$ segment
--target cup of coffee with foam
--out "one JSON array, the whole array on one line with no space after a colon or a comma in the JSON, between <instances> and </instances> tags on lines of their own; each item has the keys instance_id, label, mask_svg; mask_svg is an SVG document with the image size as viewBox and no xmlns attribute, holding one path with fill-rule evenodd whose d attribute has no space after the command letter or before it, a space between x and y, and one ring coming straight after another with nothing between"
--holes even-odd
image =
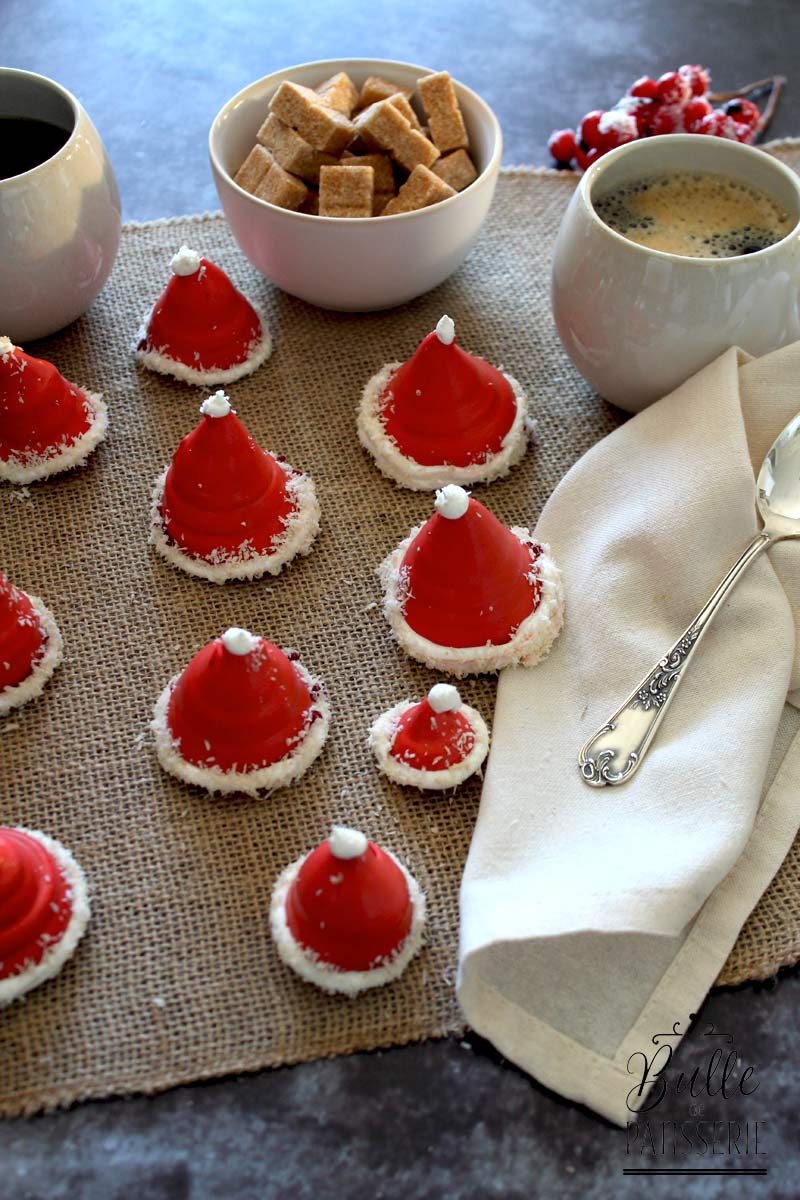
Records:
<instances>
[{"instance_id":1,"label":"cup of coffee with foam","mask_svg":"<svg viewBox=\"0 0 800 1200\"><path fill-rule=\"evenodd\" d=\"M22 344L61 329L85 311L105 283L116 256L120 233L120 205L116 179L100 138L81 104L65 89L46 77L20 70L0 68L0 334Z\"/></svg>"},{"instance_id":2,"label":"cup of coffee with foam","mask_svg":"<svg viewBox=\"0 0 800 1200\"><path fill-rule=\"evenodd\" d=\"M561 341L574 364L604 398L633 413L668 393L733 344L758 357L800 338L800 180L790 169L764 151L720 138L678 134L644 139L620 147L599 159L580 180L562 223L553 256L552 306Z\"/></svg>"}]
</instances>

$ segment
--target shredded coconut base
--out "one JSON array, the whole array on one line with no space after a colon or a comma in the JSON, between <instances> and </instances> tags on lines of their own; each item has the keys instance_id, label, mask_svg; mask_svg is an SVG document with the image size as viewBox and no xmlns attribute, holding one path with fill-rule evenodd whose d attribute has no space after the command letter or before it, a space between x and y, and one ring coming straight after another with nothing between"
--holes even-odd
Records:
<instances>
[{"instance_id":1,"label":"shredded coconut base","mask_svg":"<svg viewBox=\"0 0 800 1200\"><path fill-rule=\"evenodd\" d=\"M151 503L151 519L150 542L171 565L192 575L220 584L233 579L255 579L265 574L278 575L284 566L297 556L309 554L320 527L320 508L312 479L283 463L278 463L287 475L287 489L294 501L295 506L282 533L273 541L271 552L266 555L255 555L249 550L247 539L235 554L220 554L214 561L187 554L168 536L161 513L165 480L169 468L165 468L155 483Z\"/></svg>"},{"instance_id":2,"label":"shredded coconut base","mask_svg":"<svg viewBox=\"0 0 800 1200\"><path fill-rule=\"evenodd\" d=\"M384 561L376 572L385 590L384 613L398 642L409 655L427 666L459 677L497 671L511 665L533 666L549 652L563 625L564 595L561 572L549 555L549 547L543 544L543 551L533 566L542 583L539 605L519 626L509 641L499 645L490 644L473 647L451 647L439 645L419 635L407 623L403 614L405 591L400 569L407 549L422 527L418 526ZM512 527L511 531L521 542L529 544L534 542L528 530L521 527Z\"/></svg>"},{"instance_id":3,"label":"shredded coconut base","mask_svg":"<svg viewBox=\"0 0 800 1200\"><path fill-rule=\"evenodd\" d=\"M461 761L441 770L421 769L413 767L392 755L391 751L400 719L417 702L405 700L401 702L380 716L372 725L369 736L369 744L375 755L381 770L393 781L404 786L413 786L423 790L441 791L456 787L479 770L489 751L489 731L480 713L470 706L462 705L459 711L469 720L475 739L473 747L467 756Z\"/></svg>"},{"instance_id":4,"label":"shredded coconut base","mask_svg":"<svg viewBox=\"0 0 800 1200\"><path fill-rule=\"evenodd\" d=\"M23 832L35 838L56 860L63 875L69 886L69 896L72 906L72 914L61 938L47 949L39 962L30 964L20 972L0 981L0 1007L10 1004L19 997L57 974L73 954L85 930L90 914L87 882L83 871L70 852L58 842L39 831L18 827Z\"/></svg>"},{"instance_id":5,"label":"shredded coconut base","mask_svg":"<svg viewBox=\"0 0 800 1200\"><path fill-rule=\"evenodd\" d=\"M466 484L491 481L506 475L523 457L528 447L529 430L526 418L528 398L518 382L508 374L504 375L514 391L516 406L514 421L503 439L501 450L467 466L457 466L445 464L423 465L405 456L387 432L383 421L381 400L394 374L402 363L387 363L366 385L358 411L357 428L360 442L373 457L379 470L399 485L414 490L431 490L450 484Z\"/></svg>"},{"instance_id":6,"label":"shredded coconut base","mask_svg":"<svg viewBox=\"0 0 800 1200\"><path fill-rule=\"evenodd\" d=\"M297 781L320 754L326 741L330 723L330 708L326 693L322 690L312 703L309 714L315 711L321 715L310 722L305 732L287 755L270 765L243 772L210 766L203 767L189 762L179 754L179 741L174 739L168 725L168 708L172 690L179 676L175 676L161 694L157 702L150 728L154 731L158 761L164 770L185 782L206 789L209 793L222 795L243 794L254 796L288 786ZM309 689L323 686L297 661L296 665Z\"/></svg>"},{"instance_id":7,"label":"shredded coconut base","mask_svg":"<svg viewBox=\"0 0 800 1200\"><path fill-rule=\"evenodd\" d=\"M16 457L0 461L0 480L22 485L38 481L69 470L84 462L106 436L108 427L108 410L102 395L79 389L86 399L85 410L90 419L90 425L82 435L73 441L61 443L52 454L27 456L23 458Z\"/></svg>"},{"instance_id":8,"label":"shredded coconut base","mask_svg":"<svg viewBox=\"0 0 800 1200\"><path fill-rule=\"evenodd\" d=\"M273 891L270 909L270 926L280 959L304 979L328 992L343 994L353 998L367 989L386 985L399 977L422 946L426 914L426 899L417 882L407 869L390 851L385 851L400 868L407 881L413 909L411 928L405 940L394 955L368 970L347 972L320 960L313 952L302 947L293 936L286 920L285 906L288 893L308 855L303 855L280 874Z\"/></svg>"},{"instance_id":9,"label":"shredded coconut base","mask_svg":"<svg viewBox=\"0 0 800 1200\"><path fill-rule=\"evenodd\" d=\"M44 653L34 666L32 671L26 678L16 685L0 690L0 718L11 710L25 704L39 695L62 660L63 654L63 643L60 631L52 614L38 597L30 595L28 597L40 621L45 634Z\"/></svg>"},{"instance_id":10,"label":"shredded coconut base","mask_svg":"<svg viewBox=\"0 0 800 1200\"><path fill-rule=\"evenodd\" d=\"M231 383L252 373L268 359L272 351L272 339L263 311L253 301L248 301L259 317L262 335L250 344L245 360L225 368L212 367L204 369L194 368L171 357L166 353L167 347L139 349L141 342L149 340L147 332L154 306L147 314L133 344L133 350L136 357L143 366L158 373L165 374L192 385L203 386Z\"/></svg>"}]
</instances>

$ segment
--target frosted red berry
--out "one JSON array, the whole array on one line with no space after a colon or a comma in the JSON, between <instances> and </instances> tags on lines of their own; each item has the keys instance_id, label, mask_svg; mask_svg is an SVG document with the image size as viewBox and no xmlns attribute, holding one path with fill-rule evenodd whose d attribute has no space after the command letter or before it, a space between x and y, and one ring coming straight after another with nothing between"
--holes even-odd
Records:
<instances>
[{"instance_id":1,"label":"frosted red berry","mask_svg":"<svg viewBox=\"0 0 800 1200\"><path fill-rule=\"evenodd\" d=\"M602 145L602 136L599 131L599 123L604 114L603 110L593 110L584 117L579 127L578 134L578 141L583 144L589 149L593 148L600 149Z\"/></svg>"},{"instance_id":2,"label":"frosted red berry","mask_svg":"<svg viewBox=\"0 0 800 1200\"><path fill-rule=\"evenodd\" d=\"M629 94L633 97L638 97L650 100L655 100L658 96L658 87L656 81L646 76L641 77L631 86Z\"/></svg>"},{"instance_id":3,"label":"frosted red berry","mask_svg":"<svg viewBox=\"0 0 800 1200\"><path fill-rule=\"evenodd\" d=\"M575 133L571 130L567 129L554 132L549 139L548 146L549 151L554 160L561 165L569 165L575 156L576 150L576 144Z\"/></svg>"},{"instance_id":4,"label":"frosted red berry","mask_svg":"<svg viewBox=\"0 0 800 1200\"><path fill-rule=\"evenodd\" d=\"M600 149L606 151L638 139L638 130L635 118L622 107L617 107L603 114L598 124L598 135L600 139Z\"/></svg>"},{"instance_id":5,"label":"frosted red berry","mask_svg":"<svg viewBox=\"0 0 800 1200\"><path fill-rule=\"evenodd\" d=\"M584 150L579 144L576 149L575 159L581 171L585 171L595 161L602 155L602 151L596 148L591 148Z\"/></svg>"},{"instance_id":6,"label":"frosted red berry","mask_svg":"<svg viewBox=\"0 0 800 1200\"><path fill-rule=\"evenodd\" d=\"M663 74L657 82L657 95L666 105L679 106L687 104L692 94L691 86L687 79L676 71Z\"/></svg>"},{"instance_id":7,"label":"frosted red berry","mask_svg":"<svg viewBox=\"0 0 800 1200\"><path fill-rule=\"evenodd\" d=\"M683 112L679 106L663 104L659 106L649 122L649 135L656 136L683 131Z\"/></svg>"},{"instance_id":8,"label":"frosted red berry","mask_svg":"<svg viewBox=\"0 0 800 1200\"><path fill-rule=\"evenodd\" d=\"M733 118L735 122L744 124L753 127L759 122L761 114L760 110L756 104L745 98L737 98L727 102L723 107L724 113Z\"/></svg>"},{"instance_id":9,"label":"frosted red berry","mask_svg":"<svg viewBox=\"0 0 800 1200\"><path fill-rule=\"evenodd\" d=\"M699 123L713 111L712 107L706 99L701 97L695 97L688 103L683 111L683 117L685 129L689 132L695 133L699 132Z\"/></svg>"},{"instance_id":10,"label":"frosted red berry","mask_svg":"<svg viewBox=\"0 0 800 1200\"><path fill-rule=\"evenodd\" d=\"M693 64L685 64L679 68L679 74L687 80L694 96L704 96L709 91L710 83L710 75L707 69L699 65Z\"/></svg>"}]
</instances>

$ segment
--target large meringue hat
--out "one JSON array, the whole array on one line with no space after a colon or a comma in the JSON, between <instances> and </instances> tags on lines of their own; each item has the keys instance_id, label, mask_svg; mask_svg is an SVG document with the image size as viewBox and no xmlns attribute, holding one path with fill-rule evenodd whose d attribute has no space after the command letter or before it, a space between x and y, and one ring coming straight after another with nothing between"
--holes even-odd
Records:
<instances>
[{"instance_id":1,"label":"large meringue hat","mask_svg":"<svg viewBox=\"0 0 800 1200\"><path fill-rule=\"evenodd\" d=\"M312 479L259 446L235 413L225 392L219 391L200 404L201 422L181 440L166 471L156 480L151 517L151 541L166 559L187 572L216 582L278 573L294 556L308 553L319 528L319 508Z\"/></svg>"},{"instance_id":2,"label":"large meringue hat","mask_svg":"<svg viewBox=\"0 0 800 1200\"><path fill-rule=\"evenodd\" d=\"M435 513L391 554L379 570L386 589L386 614L397 638L408 652L430 666L460 674L496 670L516 661L531 665L546 653L560 629L563 599L560 573L543 546L531 537L527 529L506 527L484 506L458 485L449 485L436 493Z\"/></svg>"},{"instance_id":3,"label":"large meringue hat","mask_svg":"<svg viewBox=\"0 0 800 1200\"><path fill-rule=\"evenodd\" d=\"M40 693L62 659L62 639L53 616L37 597L30 596L15 586L0 571L0 716L32 699Z\"/></svg>"},{"instance_id":4,"label":"large meringue hat","mask_svg":"<svg viewBox=\"0 0 800 1200\"><path fill-rule=\"evenodd\" d=\"M457 345L454 321L444 315L433 332L427 335L410 359L401 364L387 364L366 386L360 407L358 425L360 440L373 455L380 469L401 485L417 489L431 489L450 483L484 482L504 474L524 455L529 440L526 418L527 399L515 379Z\"/></svg>"},{"instance_id":5,"label":"large meringue hat","mask_svg":"<svg viewBox=\"0 0 800 1200\"><path fill-rule=\"evenodd\" d=\"M166 770L184 780L221 793L244 792L254 794L294 782L321 752L327 733L330 712L323 687L299 662L265 639L234 626L202 648L164 691L157 703L153 725L159 761Z\"/></svg>"},{"instance_id":6,"label":"large meringue hat","mask_svg":"<svg viewBox=\"0 0 800 1200\"><path fill-rule=\"evenodd\" d=\"M19 484L26 484L68 470L84 461L105 436L108 422L106 406L101 396L84 390L66 380L53 364L27 354L5 337L0 337L0 479Z\"/></svg>"},{"instance_id":7,"label":"large meringue hat","mask_svg":"<svg viewBox=\"0 0 800 1200\"><path fill-rule=\"evenodd\" d=\"M73 953L85 929L89 916L86 878L70 853L59 843L40 832L21 828L0 827L0 1006L8 1003L56 974Z\"/></svg>"},{"instance_id":8,"label":"large meringue hat","mask_svg":"<svg viewBox=\"0 0 800 1200\"><path fill-rule=\"evenodd\" d=\"M145 366L193 384L206 385L232 382L255 370L270 355L272 344L264 317L236 288L223 270L185 245L171 259L172 277L147 318L137 340L136 355Z\"/></svg>"},{"instance_id":9,"label":"large meringue hat","mask_svg":"<svg viewBox=\"0 0 800 1200\"><path fill-rule=\"evenodd\" d=\"M398 977L421 945L425 914L425 897L405 867L388 851L369 841L361 831L334 825L330 838L286 869L277 882L271 906L271 927L281 957L304 978L325 989L352 995L371 987L380 986Z\"/></svg>"}]
</instances>

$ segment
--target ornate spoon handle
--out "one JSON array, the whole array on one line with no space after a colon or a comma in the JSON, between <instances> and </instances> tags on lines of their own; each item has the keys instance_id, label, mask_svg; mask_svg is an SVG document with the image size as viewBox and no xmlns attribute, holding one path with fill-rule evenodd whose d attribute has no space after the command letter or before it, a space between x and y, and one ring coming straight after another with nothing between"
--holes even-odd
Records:
<instances>
[{"instance_id":1,"label":"ornate spoon handle","mask_svg":"<svg viewBox=\"0 0 800 1200\"><path fill-rule=\"evenodd\" d=\"M584 782L594 787L616 786L630 779L639 767L684 675L702 637L722 603L749 565L770 543L770 535L759 533L724 578L691 624L607 722L588 740L580 751L578 762Z\"/></svg>"}]
</instances>

